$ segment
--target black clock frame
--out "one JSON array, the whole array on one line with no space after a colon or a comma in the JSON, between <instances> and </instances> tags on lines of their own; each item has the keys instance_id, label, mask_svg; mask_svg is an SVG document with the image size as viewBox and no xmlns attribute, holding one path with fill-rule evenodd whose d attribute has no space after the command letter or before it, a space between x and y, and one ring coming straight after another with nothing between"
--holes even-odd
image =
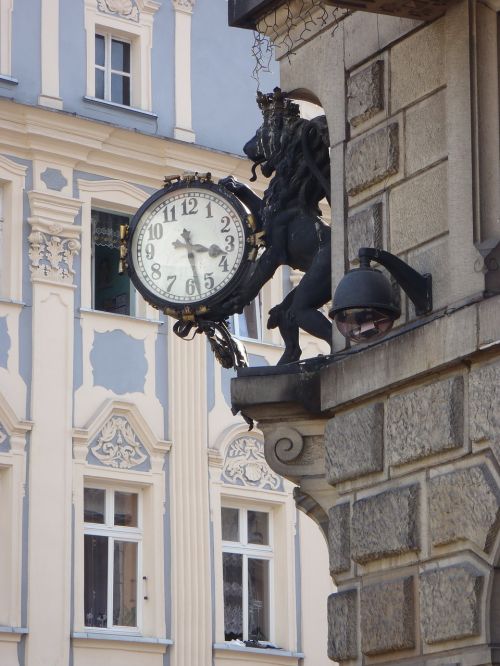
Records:
<instances>
[{"instance_id":1,"label":"black clock frame","mask_svg":"<svg viewBox=\"0 0 500 666\"><path fill-rule=\"evenodd\" d=\"M252 215L234 195L221 185L212 181L208 178L202 179L189 177L169 184L149 197L134 215L130 222L127 233L127 269L129 277L137 290L149 304L168 315L184 321L206 320L211 321L222 321L236 312L236 309L230 310L221 306L233 294L238 290L238 286L246 279L254 263L257 253L255 229ZM204 189L214 192L229 203L235 210L243 225L245 241L244 256L240 265L230 282L218 293L205 299L190 303L179 304L159 297L148 289L139 278L132 259L132 243L137 226L145 213L161 198L173 192L189 188L194 189Z\"/></svg>"}]
</instances>

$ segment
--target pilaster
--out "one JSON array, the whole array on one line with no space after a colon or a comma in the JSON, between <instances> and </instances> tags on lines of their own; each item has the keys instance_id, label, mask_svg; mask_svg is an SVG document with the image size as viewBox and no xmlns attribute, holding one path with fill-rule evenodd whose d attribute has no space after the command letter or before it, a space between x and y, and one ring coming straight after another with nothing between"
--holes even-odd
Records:
<instances>
[{"instance_id":1,"label":"pilaster","mask_svg":"<svg viewBox=\"0 0 500 666\"><path fill-rule=\"evenodd\" d=\"M73 261L80 248L79 238L80 230L74 223L80 204L77 200L33 191L29 195L32 216L28 220L32 228L29 238L29 250L32 286L33 330L32 395L31 399L33 426L30 450L29 483L30 516L29 527L30 556L28 566L28 586L30 597L28 616L29 632L26 645L26 666L62 665L68 663L70 642L71 591L72 423L74 279Z\"/></svg>"},{"instance_id":2,"label":"pilaster","mask_svg":"<svg viewBox=\"0 0 500 666\"><path fill-rule=\"evenodd\" d=\"M195 134L192 128L192 116L191 101L192 97L191 80L191 18L196 0L172 0L175 16L175 117L174 138L188 142L195 143Z\"/></svg>"},{"instance_id":3,"label":"pilaster","mask_svg":"<svg viewBox=\"0 0 500 666\"><path fill-rule=\"evenodd\" d=\"M170 414L172 449L170 460L170 501L172 557L172 637L174 642L171 654L171 666L201 665L212 663L212 604L210 583L211 573L209 523L210 525L209 506L206 403L206 341L199 335L189 344L172 334L169 340L169 376Z\"/></svg>"},{"instance_id":4,"label":"pilaster","mask_svg":"<svg viewBox=\"0 0 500 666\"><path fill-rule=\"evenodd\" d=\"M43 106L59 109L63 109L63 102L59 95L59 0L44 0L41 4L41 56L40 60L41 66L41 92L38 99L38 103Z\"/></svg>"}]
</instances>

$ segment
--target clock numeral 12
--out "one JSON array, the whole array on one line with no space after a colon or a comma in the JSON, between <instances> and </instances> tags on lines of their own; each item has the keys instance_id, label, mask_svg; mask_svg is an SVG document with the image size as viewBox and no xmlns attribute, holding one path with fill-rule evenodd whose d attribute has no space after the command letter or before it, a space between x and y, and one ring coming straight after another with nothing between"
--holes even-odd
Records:
<instances>
[{"instance_id":1,"label":"clock numeral 12","mask_svg":"<svg viewBox=\"0 0 500 666\"><path fill-rule=\"evenodd\" d=\"M189 201L184 200L182 203L182 214L185 215L189 215L196 214L197 212L197 203L196 199L190 197ZM190 207L188 210L188 203Z\"/></svg>"}]
</instances>

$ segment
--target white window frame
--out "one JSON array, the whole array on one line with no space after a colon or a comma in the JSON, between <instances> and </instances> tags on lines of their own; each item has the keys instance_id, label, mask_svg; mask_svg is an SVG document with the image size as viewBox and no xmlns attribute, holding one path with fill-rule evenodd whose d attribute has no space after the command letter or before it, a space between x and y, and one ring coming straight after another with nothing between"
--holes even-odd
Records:
<instances>
[{"instance_id":1,"label":"white window frame","mask_svg":"<svg viewBox=\"0 0 500 666\"><path fill-rule=\"evenodd\" d=\"M271 643L275 642L275 617L274 610L275 606L274 591L275 586L274 569L274 532L273 509L267 505L250 504L244 505L233 500L225 498L221 502L220 520L222 525L222 509L227 508L239 510L239 542L228 541L222 540L222 547L221 560L224 553L241 554L243 563L242 578L243 593L242 597L243 613L243 640L249 640L248 631L248 558L265 560L269 562L268 574L269 622L269 638L265 640ZM265 545L255 544L248 544L248 511L256 511L268 514L268 537L269 544ZM224 608L224 599L221 600Z\"/></svg>"},{"instance_id":2,"label":"white window frame","mask_svg":"<svg viewBox=\"0 0 500 666\"><path fill-rule=\"evenodd\" d=\"M263 328L262 319L263 311L261 294L259 293L253 301L248 305L254 306L256 309L257 337L251 337L242 333L242 329L241 318L244 318L244 312L232 316L232 327L234 331L234 335L239 338L246 340L250 340L260 342L263 340Z\"/></svg>"},{"instance_id":3,"label":"white window frame","mask_svg":"<svg viewBox=\"0 0 500 666\"><path fill-rule=\"evenodd\" d=\"M151 58L153 38L153 29L154 15L161 5L153 0L137 0L139 15L138 21L116 14L106 13L98 10L96 0L85 0L85 19L87 62L87 82L85 99L128 109L135 109L148 112L152 111ZM131 46L131 79L130 106L124 106L95 97L95 35L108 33L118 40L130 42Z\"/></svg>"},{"instance_id":4,"label":"white window frame","mask_svg":"<svg viewBox=\"0 0 500 666\"><path fill-rule=\"evenodd\" d=\"M124 485L100 483L95 481L84 483L84 488L105 490L105 524L84 522L84 536L103 536L108 538L107 603L107 626L103 628L85 624L86 620L84 610L83 624L88 631L97 632L132 634L142 633L143 623L142 613L143 591L143 565L142 558L143 536L143 524L142 520L143 508L143 501L141 489ZM137 604L136 615L137 625L131 626L113 625L113 588L114 566L114 541L124 541L137 543L137 572L136 592ZM138 527L115 526L113 522L114 518L114 498L115 492L130 492L138 495Z\"/></svg>"},{"instance_id":5,"label":"white window frame","mask_svg":"<svg viewBox=\"0 0 500 666\"><path fill-rule=\"evenodd\" d=\"M99 65L94 61L95 70L99 70L104 72L104 97L96 99L101 99L126 106L131 106L132 98L133 81L132 74L132 62L134 45L132 41L115 35L108 31L100 31L96 30L95 39L99 36L104 38L104 66ZM112 69L112 44L113 40L128 45L130 49L130 72ZM112 99L112 74L116 74L129 79L129 105L122 102L114 102Z\"/></svg>"}]
</instances>

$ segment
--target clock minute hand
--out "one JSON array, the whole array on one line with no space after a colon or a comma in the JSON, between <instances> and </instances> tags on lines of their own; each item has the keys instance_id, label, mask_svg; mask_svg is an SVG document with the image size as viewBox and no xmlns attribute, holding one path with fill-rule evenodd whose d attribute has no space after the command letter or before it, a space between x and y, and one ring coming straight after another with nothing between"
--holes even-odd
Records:
<instances>
[{"instance_id":1,"label":"clock minute hand","mask_svg":"<svg viewBox=\"0 0 500 666\"><path fill-rule=\"evenodd\" d=\"M201 290L199 278L196 267L195 257L194 250L193 252L194 247L191 241L191 233L186 229L184 229L181 235L185 239L185 244L179 242L180 246L186 247L188 251L188 258L191 268L193 275L194 282L199 295L201 295Z\"/></svg>"}]
</instances>

